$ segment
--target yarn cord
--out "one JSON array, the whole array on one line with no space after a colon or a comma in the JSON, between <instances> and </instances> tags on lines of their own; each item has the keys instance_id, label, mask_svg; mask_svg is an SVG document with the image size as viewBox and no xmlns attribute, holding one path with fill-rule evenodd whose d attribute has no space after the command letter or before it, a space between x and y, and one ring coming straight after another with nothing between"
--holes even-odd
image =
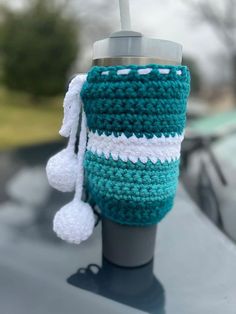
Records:
<instances>
[{"instance_id":1,"label":"yarn cord","mask_svg":"<svg viewBox=\"0 0 236 314\"><path fill-rule=\"evenodd\" d=\"M77 157L78 161L78 175L77 179L76 184L75 198L79 200L83 199L82 198L83 189L84 175L84 169L83 165L85 152L86 151L87 141L87 128L86 115L82 107L81 109L82 113L81 114L81 125L79 137L78 146L78 153ZM93 207L92 206L93 211L97 218L95 223L95 227L100 223L101 217L100 213ZM78 121L77 126L79 123L79 118Z\"/></svg>"},{"instance_id":2,"label":"yarn cord","mask_svg":"<svg viewBox=\"0 0 236 314\"><path fill-rule=\"evenodd\" d=\"M77 136L77 131L79 122L79 118L81 109L81 101L80 99L77 103L78 107L78 112L76 116L73 125L72 123L70 134L68 143L67 147L69 151L74 152L75 144L76 146Z\"/></svg>"},{"instance_id":3,"label":"yarn cord","mask_svg":"<svg viewBox=\"0 0 236 314\"><path fill-rule=\"evenodd\" d=\"M81 109L82 112L81 127L79 138L78 151L77 160L78 158L78 169L77 167L78 174L76 182L76 185L75 198L81 200L82 196L83 188L84 174L84 170L83 166L84 156L86 148L87 142L87 135L86 120L86 116L84 111L82 107Z\"/></svg>"}]
</instances>

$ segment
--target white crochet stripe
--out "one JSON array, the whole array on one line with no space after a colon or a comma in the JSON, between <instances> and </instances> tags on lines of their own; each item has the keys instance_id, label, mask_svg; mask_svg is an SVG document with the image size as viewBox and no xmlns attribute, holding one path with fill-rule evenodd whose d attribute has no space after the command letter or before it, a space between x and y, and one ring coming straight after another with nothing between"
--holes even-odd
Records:
<instances>
[{"instance_id":1,"label":"white crochet stripe","mask_svg":"<svg viewBox=\"0 0 236 314\"><path fill-rule=\"evenodd\" d=\"M158 161L164 162L166 161L170 162L176 160L180 158L180 153L181 143L183 139L183 135L178 135L166 137L165 136L159 137L154 136L153 138L147 139L146 137L138 138L134 135L128 138L123 134L117 138L113 134L108 136L105 134L100 135L96 132L90 131L88 137L87 150L88 150L100 156L103 154L107 159L111 157L117 161L119 157L122 161L126 162L129 160L135 163L139 161L145 163L150 159L154 164Z\"/></svg>"}]
</instances>

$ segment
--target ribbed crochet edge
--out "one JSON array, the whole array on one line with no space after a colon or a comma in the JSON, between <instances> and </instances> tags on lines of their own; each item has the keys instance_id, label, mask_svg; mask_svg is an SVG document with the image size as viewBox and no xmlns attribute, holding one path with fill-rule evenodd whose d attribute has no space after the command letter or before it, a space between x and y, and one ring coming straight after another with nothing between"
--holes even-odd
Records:
<instances>
[{"instance_id":1,"label":"ribbed crochet edge","mask_svg":"<svg viewBox=\"0 0 236 314\"><path fill-rule=\"evenodd\" d=\"M103 79L104 81L112 79L115 80L123 79L125 77L129 78L132 77L138 77L142 79L148 79L148 80L152 77L157 77L165 79L169 77L174 77L181 81L184 80L190 80L190 74L187 66L180 65L174 66L176 65L160 65L156 64L138 65L130 64L132 65L105 66L107 67L101 66L95 66L91 68L88 74L87 80L89 83L95 81L99 77ZM137 71L145 69L151 69L150 73L141 74ZM130 72L122 72L125 74L119 74L119 71L125 70L130 69ZM169 70L169 72L165 72L165 70Z\"/></svg>"},{"instance_id":2,"label":"ribbed crochet edge","mask_svg":"<svg viewBox=\"0 0 236 314\"><path fill-rule=\"evenodd\" d=\"M97 197L96 196L96 201L92 196L91 203L95 202L101 211L101 216L111 220L122 225L134 226L138 227L142 227L154 225L160 222L171 210L173 208L175 195L174 195L167 200L165 206L161 208L155 209L152 211L156 214L156 218L145 222L143 220L138 222L132 219L132 221L124 220L121 219L116 217L116 216L111 214L111 210L106 210L101 204Z\"/></svg>"}]
</instances>

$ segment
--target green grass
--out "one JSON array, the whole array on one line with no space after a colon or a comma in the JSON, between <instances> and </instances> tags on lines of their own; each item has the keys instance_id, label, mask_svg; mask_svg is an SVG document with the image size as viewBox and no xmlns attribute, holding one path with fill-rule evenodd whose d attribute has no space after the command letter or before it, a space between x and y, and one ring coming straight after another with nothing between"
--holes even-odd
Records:
<instances>
[{"instance_id":1,"label":"green grass","mask_svg":"<svg viewBox=\"0 0 236 314\"><path fill-rule=\"evenodd\" d=\"M40 143L49 142L60 138L58 134L58 131L60 127L63 115L62 101L63 102L62 96L50 99L38 100L34 100L27 94L10 91L0 86L0 150Z\"/></svg>"}]
</instances>

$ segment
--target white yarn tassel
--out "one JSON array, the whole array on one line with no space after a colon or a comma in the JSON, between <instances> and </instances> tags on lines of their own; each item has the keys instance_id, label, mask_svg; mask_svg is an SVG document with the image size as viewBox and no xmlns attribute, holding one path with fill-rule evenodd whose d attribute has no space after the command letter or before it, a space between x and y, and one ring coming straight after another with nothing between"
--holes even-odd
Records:
<instances>
[{"instance_id":1,"label":"white yarn tassel","mask_svg":"<svg viewBox=\"0 0 236 314\"><path fill-rule=\"evenodd\" d=\"M47 164L46 169L48 180L51 186L56 189L62 192L69 192L74 191L77 175L77 157L74 151L78 126L78 124L82 100L81 102L80 94L82 87L86 79L86 75L80 74L73 79L69 85L69 88L65 96L64 103L64 116L62 126L59 132L62 136L69 137L69 141L67 147L55 155L50 158Z\"/></svg>"},{"instance_id":2,"label":"white yarn tassel","mask_svg":"<svg viewBox=\"0 0 236 314\"><path fill-rule=\"evenodd\" d=\"M86 148L87 141L86 118L84 111L82 112L81 129L79 141L78 160L78 172L76 183L76 190L74 198L72 201L60 209L56 214L54 218L53 226L53 230L56 232L57 236L66 241L71 243L78 244L87 239L92 234L95 223L95 218L92 209L89 204L82 201L82 197L84 176L84 172L83 165L84 155Z\"/></svg>"},{"instance_id":3,"label":"white yarn tassel","mask_svg":"<svg viewBox=\"0 0 236 314\"><path fill-rule=\"evenodd\" d=\"M69 137L74 124L78 125L78 121L81 108L81 104L82 102L80 97L80 93L87 76L86 74L79 74L70 82L68 91L67 92L64 99L64 105L63 103L64 111L64 115L63 122L61 128L59 132L60 135L65 137ZM79 102L79 107L78 105Z\"/></svg>"}]
</instances>

